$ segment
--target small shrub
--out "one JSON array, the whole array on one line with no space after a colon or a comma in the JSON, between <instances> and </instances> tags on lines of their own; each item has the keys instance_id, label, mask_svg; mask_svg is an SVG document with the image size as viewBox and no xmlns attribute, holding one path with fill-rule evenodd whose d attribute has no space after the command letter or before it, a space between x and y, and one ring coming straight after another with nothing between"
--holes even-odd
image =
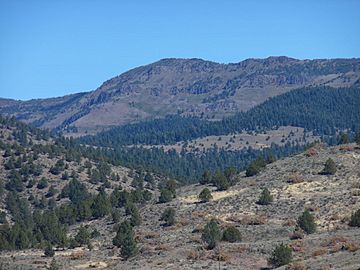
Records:
<instances>
[{"instance_id":1,"label":"small shrub","mask_svg":"<svg viewBox=\"0 0 360 270\"><path fill-rule=\"evenodd\" d=\"M269 261L273 266L278 267L288 264L292 261L292 252L291 248L286 245L285 245L282 243L275 248Z\"/></svg>"},{"instance_id":2,"label":"small shrub","mask_svg":"<svg viewBox=\"0 0 360 270\"><path fill-rule=\"evenodd\" d=\"M333 175L335 174L337 169L336 166L335 162L330 158L326 161L324 169L320 172L320 174L327 175Z\"/></svg>"},{"instance_id":3,"label":"small shrub","mask_svg":"<svg viewBox=\"0 0 360 270\"><path fill-rule=\"evenodd\" d=\"M198 197L199 198L201 202L209 202L213 197L212 198L211 192L208 188L204 188L201 192Z\"/></svg>"},{"instance_id":4,"label":"small shrub","mask_svg":"<svg viewBox=\"0 0 360 270\"><path fill-rule=\"evenodd\" d=\"M352 227L360 227L360 209L359 209L354 213L352 214L350 220L349 225Z\"/></svg>"},{"instance_id":5,"label":"small shrub","mask_svg":"<svg viewBox=\"0 0 360 270\"><path fill-rule=\"evenodd\" d=\"M273 197L270 193L270 191L266 188L264 188L257 203L261 205L267 205L271 204L272 200L273 202Z\"/></svg>"},{"instance_id":6,"label":"small shrub","mask_svg":"<svg viewBox=\"0 0 360 270\"><path fill-rule=\"evenodd\" d=\"M171 226L175 224L175 209L174 209L170 207L168 208L166 208L162 214L161 218L159 219L162 221L164 221L166 226Z\"/></svg>"},{"instance_id":7,"label":"small shrub","mask_svg":"<svg viewBox=\"0 0 360 270\"><path fill-rule=\"evenodd\" d=\"M232 226L230 226L225 229L223 233L222 240L225 241L233 243L233 242L237 242L241 241L242 237L241 233L240 232L236 227Z\"/></svg>"},{"instance_id":8,"label":"small shrub","mask_svg":"<svg viewBox=\"0 0 360 270\"><path fill-rule=\"evenodd\" d=\"M170 190L166 189L162 189L161 192L159 199L159 203L165 203L170 202L173 198L173 194Z\"/></svg>"},{"instance_id":9,"label":"small shrub","mask_svg":"<svg viewBox=\"0 0 360 270\"><path fill-rule=\"evenodd\" d=\"M55 255L55 251L53 249L51 245L47 245L44 251L44 255L47 257L53 257Z\"/></svg>"}]
</instances>

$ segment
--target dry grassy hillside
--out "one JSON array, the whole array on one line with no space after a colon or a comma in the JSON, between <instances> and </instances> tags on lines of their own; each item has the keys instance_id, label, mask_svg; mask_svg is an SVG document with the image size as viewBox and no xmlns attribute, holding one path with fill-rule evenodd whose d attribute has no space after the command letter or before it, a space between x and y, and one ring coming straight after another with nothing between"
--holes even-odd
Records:
<instances>
[{"instance_id":1,"label":"dry grassy hillside","mask_svg":"<svg viewBox=\"0 0 360 270\"><path fill-rule=\"evenodd\" d=\"M114 236L113 225L109 218L88 222L89 227L98 227L102 235L92 240L93 249L81 248L74 250L56 251L55 258L63 269L220 269L265 269L268 265L268 260L277 244L284 243L291 247L293 255L293 263L280 269L358 269L360 265L360 228L348 226L351 214L360 207L360 150L352 144L328 148L318 145L304 153L269 164L260 174L252 177L245 177L245 173L237 174L237 184L225 191L216 191L214 187L208 186L212 191L213 200L201 204L197 196L205 186L195 185L183 187L177 191L177 198L171 202L162 204L154 203L141 207L142 224L135 229L139 250L137 255L125 262L119 255L119 250L112 245L111 241ZM211 218L215 218L222 229L232 225L241 231L242 238L241 242L232 243L221 241L215 250L207 250L201 238L203 227ZM49 264L51 259L42 257L42 251L34 250L25 252L2 252L0 259L8 269L45 269L45 264ZM297 218L306 208L314 215L317 228L315 233L296 237L293 234ZM167 228L159 218L166 207L173 207L176 211L176 224ZM269 189L274 199L270 205L260 205L256 203L264 186ZM334 175L320 175L328 158L334 159L337 170Z\"/></svg>"}]
</instances>

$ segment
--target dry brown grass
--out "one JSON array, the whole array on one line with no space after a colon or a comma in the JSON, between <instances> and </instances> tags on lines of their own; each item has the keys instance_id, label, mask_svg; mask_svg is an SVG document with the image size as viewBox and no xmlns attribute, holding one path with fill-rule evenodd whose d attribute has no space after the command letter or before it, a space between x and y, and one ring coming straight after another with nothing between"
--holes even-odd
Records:
<instances>
[{"instance_id":1,"label":"dry brown grass","mask_svg":"<svg viewBox=\"0 0 360 270\"><path fill-rule=\"evenodd\" d=\"M360 249L360 241L355 241L345 244L345 249L350 252L355 252Z\"/></svg>"},{"instance_id":2,"label":"dry brown grass","mask_svg":"<svg viewBox=\"0 0 360 270\"><path fill-rule=\"evenodd\" d=\"M295 226L297 222L296 221L295 219L286 219L282 224L283 227L286 227Z\"/></svg>"},{"instance_id":3,"label":"dry brown grass","mask_svg":"<svg viewBox=\"0 0 360 270\"><path fill-rule=\"evenodd\" d=\"M323 241L321 244L322 247L331 247L335 246L339 244L344 244L348 242L348 239L345 237L340 236L336 236L331 238L330 238Z\"/></svg>"},{"instance_id":4,"label":"dry brown grass","mask_svg":"<svg viewBox=\"0 0 360 270\"><path fill-rule=\"evenodd\" d=\"M189 252L187 256L187 259L190 260L199 260L204 259L205 255L204 251L203 250L196 249L189 251Z\"/></svg>"},{"instance_id":5,"label":"dry brown grass","mask_svg":"<svg viewBox=\"0 0 360 270\"><path fill-rule=\"evenodd\" d=\"M209 259L211 259L215 261L219 261L219 260L223 262L229 262L231 259L231 255L227 252L223 250L221 250L219 251L218 249L213 251L209 257Z\"/></svg>"},{"instance_id":6,"label":"dry brown grass","mask_svg":"<svg viewBox=\"0 0 360 270\"><path fill-rule=\"evenodd\" d=\"M289 270L305 270L306 268L306 267L303 262L295 262L290 264L284 269Z\"/></svg>"},{"instance_id":7,"label":"dry brown grass","mask_svg":"<svg viewBox=\"0 0 360 270\"><path fill-rule=\"evenodd\" d=\"M360 196L360 189L352 189L351 191L351 195L356 197L359 196Z\"/></svg>"},{"instance_id":8,"label":"dry brown grass","mask_svg":"<svg viewBox=\"0 0 360 270\"><path fill-rule=\"evenodd\" d=\"M264 215L241 215L238 222L242 225L262 225L267 223L267 217Z\"/></svg>"},{"instance_id":9,"label":"dry brown grass","mask_svg":"<svg viewBox=\"0 0 360 270\"><path fill-rule=\"evenodd\" d=\"M316 250L312 253L313 258L314 257L321 256L327 254L328 252L329 251L325 248L320 248Z\"/></svg>"},{"instance_id":10,"label":"dry brown grass","mask_svg":"<svg viewBox=\"0 0 360 270\"><path fill-rule=\"evenodd\" d=\"M305 245L303 240L296 240L292 242L289 245L290 248L295 252L303 253L305 250Z\"/></svg>"},{"instance_id":11,"label":"dry brown grass","mask_svg":"<svg viewBox=\"0 0 360 270\"><path fill-rule=\"evenodd\" d=\"M308 158L309 157L314 156L318 154L318 152L314 147L309 149L308 149L305 154Z\"/></svg>"},{"instance_id":12,"label":"dry brown grass","mask_svg":"<svg viewBox=\"0 0 360 270\"><path fill-rule=\"evenodd\" d=\"M72 252L70 255L70 260L79 260L84 258L85 256L85 252L83 251L74 251L76 252Z\"/></svg>"},{"instance_id":13,"label":"dry brown grass","mask_svg":"<svg viewBox=\"0 0 360 270\"><path fill-rule=\"evenodd\" d=\"M170 245L164 244L158 244L155 248L156 251L169 251L173 249Z\"/></svg>"},{"instance_id":14,"label":"dry brown grass","mask_svg":"<svg viewBox=\"0 0 360 270\"><path fill-rule=\"evenodd\" d=\"M160 233L152 231L147 231L143 233L143 238L146 239L151 239L158 238L160 237Z\"/></svg>"},{"instance_id":15,"label":"dry brown grass","mask_svg":"<svg viewBox=\"0 0 360 270\"><path fill-rule=\"evenodd\" d=\"M296 184L304 182L304 180L303 176L302 176L297 173L293 173L295 174L290 175L288 180L286 181L291 184Z\"/></svg>"},{"instance_id":16,"label":"dry brown grass","mask_svg":"<svg viewBox=\"0 0 360 270\"><path fill-rule=\"evenodd\" d=\"M342 145L344 146L340 146L339 150L342 151L353 151L354 149L354 147L347 145Z\"/></svg>"}]
</instances>

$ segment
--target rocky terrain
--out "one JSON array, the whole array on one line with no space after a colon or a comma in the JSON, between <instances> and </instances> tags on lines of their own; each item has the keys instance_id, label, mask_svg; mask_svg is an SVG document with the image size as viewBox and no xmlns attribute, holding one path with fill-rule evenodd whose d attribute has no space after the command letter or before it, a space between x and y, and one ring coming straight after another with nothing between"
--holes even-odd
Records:
<instances>
[{"instance_id":1,"label":"rocky terrain","mask_svg":"<svg viewBox=\"0 0 360 270\"><path fill-rule=\"evenodd\" d=\"M139 251L137 255L126 261L122 260L118 249L111 244L115 234L113 230L114 224L109 217L85 222L89 229L97 228L101 235L91 240L92 250L84 247L73 249L59 250L55 252L55 259L63 269L267 269L269 257L277 244L282 243L288 244L293 252L293 263L285 269L358 269L360 265L360 229L348 226L350 215L360 207L360 150L354 143L332 147L316 145L305 152L270 164L256 176L246 177L243 171L236 176L237 184L224 191L217 191L214 186L208 185L214 198L208 203L199 203L198 195L204 186L199 184L181 187L177 191L177 198L170 202L160 204L155 201L140 207L142 222L135 230ZM27 250L23 251L0 252L0 259L3 269L45 269L52 259L43 257L43 250ZM215 218L223 229L233 224L242 233L242 241L234 243L221 242L215 250L207 250L201 238L203 227L211 218ZM297 218L306 208L314 215L317 228L315 233L295 239L290 238L294 231ZM176 211L176 225L166 227L158 218L166 207L173 207ZM269 189L274 198L270 205L260 205L256 203L264 186ZM337 170L334 175L320 175L328 157L334 160ZM77 225L71 227L70 233L76 229Z\"/></svg>"},{"instance_id":2,"label":"rocky terrain","mask_svg":"<svg viewBox=\"0 0 360 270\"><path fill-rule=\"evenodd\" d=\"M224 116L233 114L239 111L245 111L261 103L270 97L275 96L296 88L308 86L356 87L360 86L360 60L356 58L352 59L339 59L299 60L282 56L263 59L248 59L238 63L223 64L197 59L163 59L157 62L130 70L105 82L97 89L91 92L75 94L56 98L19 101L4 99L0 99L0 113L15 116L21 120L39 127L63 131L66 134L76 136L95 133L104 129L147 118L160 117L168 114L195 115L210 119L220 119Z\"/></svg>"}]
</instances>

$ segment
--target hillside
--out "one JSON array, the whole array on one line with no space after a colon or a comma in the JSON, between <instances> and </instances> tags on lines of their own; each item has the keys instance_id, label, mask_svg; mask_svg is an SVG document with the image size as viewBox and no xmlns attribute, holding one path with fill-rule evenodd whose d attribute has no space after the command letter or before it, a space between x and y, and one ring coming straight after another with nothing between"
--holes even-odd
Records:
<instances>
[{"instance_id":1,"label":"hillside","mask_svg":"<svg viewBox=\"0 0 360 270\"><path fill-rule=\"evenodd\" d=\"M231 115L240 111L246 111L272 97L296 88L311 86L359 87L360 77L360 59L335 59L301 60L285 57L270 57L265 59L248 59L238 63L230 64L222 64L196 59L164 59L157 62L130 70L105 82L97 89L91 92L75 94L56 98L26 101L0 100L0 113L15 116L21 120L39 127L64 131L70 135L92 134L112 126L117 126L147 118L160 117L170 114L192 115L201 116L206 119L220 119L224 116Z\"/></svg>"},{"instance_id":2,"label":"hillside","mask_svg":"<svg viewBox=\"0 0 360 270\"><path fill-rule=\"evenodd\" d=\"M114 229L116 225L109 216L99 219L84 221L89 231L95 228L101 233L90 240L91 245L85 245L75 248L59 249L55 251L55 261L64 269L199 269L204 268L217 269L219 264L222 269L263 269L268 266L268 260L277 244L283 243L291 247L293 258L293 268L285 269L357 269L360 265L360 228L348 226L350 217L360 206L360 149L353 144L328 147L317 145L301 154L271 163L257 175L247 178L244 171L230 177L235 184L226 190L218 190L211 184L206 185L211 191L213 198L208 202L200 203L197 196L205 186L199 184L182 187L176 190L176 198L169 202L159 203L152 201L139 207L142 223L133 228L138 249L137 255L123 261L119 249L112 244L112 240L115 235ZM23 251L1 251L0 256L3 269L14 269L18 267L25 269L43 269L44 265L49 265L52 259L42 256L43 251L38 249ZM218 248L209 251L201 237L204 226L211 218L215 218L222 231L229 226L235 226L241 233L241 241L232 243L224 241L218 243ZM316 232L311 234L294 233L297 219L306 208L315 218ZM164 226L164 222L159 220L162 213L169 206L175 210L175 225ZM269 189L274 201L267 206L256 203L264 187ZM337 169L334 175L321 175L324 165L329 158L333 160ZM71 234L75 233L79 225L71 226ZM128 219L124 215L120 220Z\"/></svg>"}]
</instances>

